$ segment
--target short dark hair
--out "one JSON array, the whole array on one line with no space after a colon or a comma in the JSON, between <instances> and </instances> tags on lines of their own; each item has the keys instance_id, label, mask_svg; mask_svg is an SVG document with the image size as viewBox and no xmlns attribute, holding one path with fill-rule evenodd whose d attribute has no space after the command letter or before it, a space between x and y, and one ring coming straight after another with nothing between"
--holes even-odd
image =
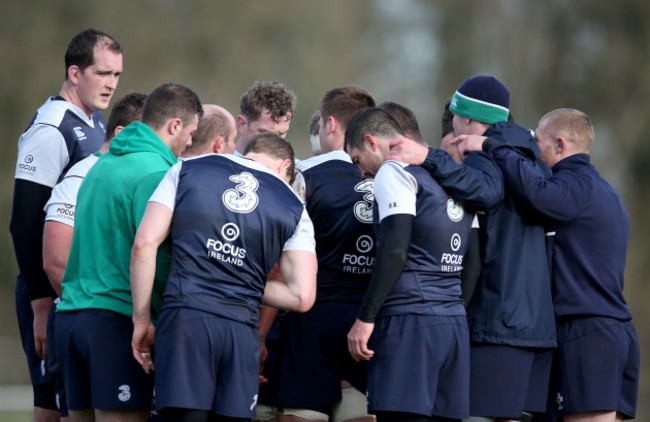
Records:
<instances>
[{"instance_id":1,"label":"short dark hair","mask_svg":"<svg viewBox=\"0 0 650 422\"><path fill-rule=\"evenodd\" d=\"M82 71L88 67L94 64L94 48L97 46L102 46L116 53L122 53L122 48L118 41L108 34L99 30L89 28L83 30L73 37L69 43L65 55L65 80L68 80L68 69L74 65L78 66Z\"/></svg>"},{"instance_id":2,"label":"short dark hair","mask_svg":"<svg viewBox=\"0 0 650 422\"><path fill-rule=\"evenodd\" d=\"M348 151L352 148L363 149L365 135L368 134L375 136L389 137L401 135L405 135L399 124L391 115L381 108L373 107L363 109L356 112L351 118L345 133L345 150Z\"/></svg>"},{"instance_id":3,"label":"short dark hair","mask_svg":"<svg viewBox=\"0 0 650 422\"><path fill-rule=\"evenodd\" d=\"M200 120L196 131L192 137L192 142L191 146L186 148L184 154L201 151L206 145L210 141L220 134L226 140L232 129L229 120L223 112L219 111L216 111L211 113L204 113Z\"/></svg>"},{"instance_id":4,"label":"short dark hair","mask_svg":"<svg viewBox=\"0 0 650 422\"><path fill-rule=\"evenodd\" d=\"M390 114L399 124L405 134L408 135L416 141L421 143L425 143L418 124L417 118L414 112L405 106L391 101L385 101L377 106Z\"/></svg>"},{"instance_id":5,"label":"short dark hair","mask_svg":"<svg viewBox=\"0 0 650 422\"><path fill-rule=\"evenodd\" d=\"M312 115L308 126L308 131L310 136L317 136L319 135L320 123L320 116L321 118L320 110L316 110Z\"/></svg>"},{"instance_id":6,"label":"short dark hair","mask_svg":"<svg viewBox=\"0 0 650 422\"><path fill-rule=\"evenodd\" d=\"M375 102L372 96L364 89L357 86L346 86L333 89L325 93L321 102L320 111L323 122L326 123L330 116L335 117L343 130L345 130L352 116L355 112L364 108L375 106Z\"/></svg>"},{"instance_id":7,"label":"short dark hair","mask_svg":"<svg viewBox=\"0 0 650 422\"><path fill-rule=\"evenodd\" d=\"M143 106L147 96L141 93L131 93L125 95L116 102L113 106L107 122L105 140L110 140L114 135L115 130L119 125L124 127L132 122L141 120Z\"/></svg>"},{"instance_id":8,"label":"short dark hair","mask_svg":"<svg viewBox=\"0 0 650 422\"><path fill-rule=\"evenodd\" d=\"M182 85L171 83L167 83L158 87L148 95L143 107L142 116L142 121L155 130L160 128L170 119L179 117L185 126L191 121L194 116L201 117L203 113L201 103L196 93L190 89Z\"/></svg>"},{"instance_id":9,"label":"short dark hair","mask_svg":"<svg viewBox=\"0 0 650 422\"><path fill-rule=\"evenodd\" d=\"M450 106L451 100L448 100L445 104L443 112L441 119L441 139L445 137L448 133L454 133L453 123L453 119L454 113L450 111Z\"/></svg>"},{"instance_id":10,"label":"short dark hair","mask_svg":"<svg viewBox=\"0 0 650 422\"><path fill-rule=\"evenodd\" d=\"M277 159L289 159L291 163L287 170L287 175L290 176L290 184L293 183L295 176L295 158L294 151L290 143L275 133L269 132L263 132L252 137L248 142L243 155L250 153L261 153Z\"/></svg>"},{"instance_id":11,"label":"short dark hair","mask_svg":"<svg viewBox=\"0 0 650 422\"><path fill-rule=\"evenodd\" d=\"M259 119L264 109L268 110L275 121L279 121L282 119L290 120L296 107L297 100L295 94L287 88L285 84L278 82L256 81L254 85L250 88L242 95L240 103L240 112L249 122L254 121Z\"/></svg>"}]
</instances>

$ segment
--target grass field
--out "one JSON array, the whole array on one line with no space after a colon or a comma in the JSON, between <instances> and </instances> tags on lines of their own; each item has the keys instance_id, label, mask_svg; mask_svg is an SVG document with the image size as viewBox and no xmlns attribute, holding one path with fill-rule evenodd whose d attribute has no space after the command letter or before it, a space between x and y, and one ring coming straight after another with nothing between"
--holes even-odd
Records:
<instances>
[{"instance_id":1,"label":"grass field","mask_svg":"<svg viewBox=\"0 0 650 422\"><path fill-rule=\"evenodd\" d=\"M31 420L32 412L8 412L0 411L0 422L28 422Z\"/></svg>"},{"instance_id":2,"label":"grass field","mask_svg":"<svg viewBox=\"0 0 650 422\"><path fill-rule=\"evenodd\" d=\"M0 422L29 422L32 416L31 407L33 396L31 385L17 385L0 385Z\"/></svg>"}]
</instances>

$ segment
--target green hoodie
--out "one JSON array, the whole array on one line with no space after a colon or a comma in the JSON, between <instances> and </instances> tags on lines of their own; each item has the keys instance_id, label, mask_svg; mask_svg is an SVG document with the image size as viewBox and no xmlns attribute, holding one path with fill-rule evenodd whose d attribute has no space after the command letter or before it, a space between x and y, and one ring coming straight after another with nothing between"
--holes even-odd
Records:
<instances>
[{"instance_id":1,"label":"green hoodie","mask_svg":"<svg viewBox=\"0 0 650 422\"><path fill-rule=\"evenodd\" d=\"M137 227L144 213L148 200L167 171L177 160L171 150L146 124L134 122L125 128L112 140L109 151L101 157L88 173L79 190L75 218L75 229L69 258L63 281L62 303L57 306L57 312L73 311L84 309L101 309L113 311L128 317L132 316L133 311L129 277L131 252ZM168 243L159 248L156 276L152 301L152 313L155 318L160 306L169 268L171 247Z\"/></svg>"}]
</instances>

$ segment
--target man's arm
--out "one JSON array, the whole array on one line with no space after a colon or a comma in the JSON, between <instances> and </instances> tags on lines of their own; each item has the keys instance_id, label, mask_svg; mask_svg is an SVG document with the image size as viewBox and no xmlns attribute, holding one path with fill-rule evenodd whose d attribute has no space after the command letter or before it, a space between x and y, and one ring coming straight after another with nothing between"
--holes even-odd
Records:
<instances>
[{"instance_id":1,"label":"man's arm","mask_svg":"<svg viewBox=\"0 0 650 422\"><path fill-rule=\"evenodd\" d=\"M28 289L29 295L32 300L51 296L51 290L47 276L43 269L41 253L44 215L43 208L50 196L52 188L36 183L16 178L15 183L10 230L13 240L14 248L20 271Z\"/></svg>"},{"instance_id":2,"label":"man's arm","mask_svg":"<svg viewBox=\"0 0 650 422\"><path fill-rule=\"evenodd\" d=\"M568 180L554 175L548 178L541 174L535 162L526 159L519 155L510 147L506 145L498 145L489 149L489 153L493 156L503 173L506 185L510 190L528 206L542 215L557 222L569 222L576 216L582 205L588 198L590 190L577 179Z\"/></svg>"},{"instance_id":3,"label":"man's arm","mask_svg":"<svg viewBox=\"0 0 650 422\"><path fill-rule=\"evenodd\" d=\"M428 148L409 139L405 138L390 143L392 159L415 165L420 165L427 170L436 181L453 197L461 202L466 206L482 209L487 209L493 207L502 201L504 194L503 180L498 167L488 155L483 153L472 154L471 159L467 160L461 165L457 164L444 150L433 148Z\"/></svg>"},{"instance_id":4,"label":"man's arm","mask_svg":"<svg viewBox=\"0 0 650 422\"><path fill-rule=\"evenodd\" d=\"M154 334L155 330L150 318L151 298L156 267L156 257L158 248L169 234L173 212L166 206L157 202L149 202L137 231L132 251L130 273L133 308L133 319L134 329L132 343L133 355L147 373L155 367L150 359L154 340Z\"/></svg>"},{"instance_id":5,"label":"man's arm","mask_svg":"<svg viewBox=\"0 0 650 422\"><path fill-rule=\"evenodd\" d=\"M316 294L316 287L317 259L315 253L301 250L288 250L283 252L279 262L279 266L280 272L285 281L271 280L267 281L263 298L264 304L270 306L291 311L300 312L305 312L310 309L315 300Z\"/></svg>"},{"instance_id":6,"label":"man's arm","mask_svg":"<svg viewBox=\"0 0 650 422\"><path fill-rule=\"evenodd\" d=\"M274 322L278 312L278 309L270 306L264 306L260 309L259 316L259 325L261 345L260 360L260 385L269 381L262 375L264 370L264 365L268 357L268 351L266 345L266 338ZM282 276L276 263L268 275L266 280L283 280Z\"/></svg>"},{"instance_id":7,"label":"man's arm","mask_svg":"<svg viewBox=\"0 0 650 422\"><path fill-rule=\"evenodd\" d=\"M34 316L34 334L36 351L39 356L45 357L47 353L46 330L49 313L53 305L52 290L46 274L43 269L43 263L41 254L43 238L43 208L50 196L52 189L47 186L21 179L15 179L15 185L10 228L15 252L20 272L25 283L30 297Z\"/></svg>"},{"instance_id":8,"label":"man's arm","mask_svg":"<svg viewBox=\"0 0 650 422\"><path fill-rule=\"evenodd\" d=\"M49 278L51 284L58 296L62 298L62 280L67 264L71 247L74 227L66 224L55 221L46 221L44 226L43 237L43 267Z\"/></svg>"},{"instance_id":9,"label":"man's arm","mask_svg":"<svg viewBox=\"0 0 650 422\"><path fill-rule=\"evenodd\" d=\"M574 218L582 203L588 198L589 192L588 187L575 180L570 181L554 176L548 177L548 168L545 164L519 154L500 137L500 131L488 138L475 136L462 136L451 142L459 142L458 148L461 154L482 149L491 155L503 174L505 186L530 209L555 222L568 222ZM544 169L539 167L543 165Z\"/></svg>"}]
</instances>

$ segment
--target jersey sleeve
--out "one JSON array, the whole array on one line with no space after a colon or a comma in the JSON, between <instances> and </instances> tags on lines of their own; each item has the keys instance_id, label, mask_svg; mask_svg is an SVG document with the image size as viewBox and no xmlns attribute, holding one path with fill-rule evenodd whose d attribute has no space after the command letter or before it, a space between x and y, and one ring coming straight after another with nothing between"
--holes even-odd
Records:
<instances>
[{"instance_id":1,"label":"jersey sleeve","mask_svg":"<svg viewBox=\"0 0 650 422\"><path fill-rule=\"evenodd\" d=\"M374 183L374 194L380 221L389 216L399 214L416 215L416 197L418 185L414 176L404 170L403 164L392 161L386 161L380 168L376 175Z\"/></svg>"},{"instance_id":2,"label":"jersey sleeve","mask_svg":"<svg viewBox=\"0 0 650 422\"><path fill-rule=\"evenodd\" d=\"M54 221L74 227L77 194L83 178L76 176L66 176L62 181L55 186L49 199L44 208L46 214L45 221Z\"/></svg>"},{"instance_id":3,"label":"jersey sleeve","mask_svg":"<svg viewBox=\"0 0 650 422\"><path fill-rule=\"evenodd\" d=\"M15 179L22 179L46 186L51 188L55 186L68 162L69 158L66 144L62 134L55 127L43 124L37 124L32 127L19 139L17 163L15 175Z\"/></svg>"},{"instance_id":4,"label":"jersey sleeve","mask_svg":"<svg viewBox=\"0 0 650 422\"><path fill-rule=\"evenodd\" d=\"M499 145L490 149L490 153L495 159L503 173L506 185L514 195L524 201L527 205L547 218L560 223L566 223L574 219L591 193L590 186L577 178L570 172L564 172L563 178L556 173L548 178L540 171L538 162L525 159L518 154L510 147L506 145Z\"/></svg>"},{"instance_id":5,"label":"jersey sleeve","mask_svg":"<svg viewBox=\"0 0 650 422\"><path fill-rule=\"evenodd\" d=\"M174 211L180 171L182 167L183 162L181 161L174 165L173 165L163 178L149 200L149 202L158 202L166 206L172 211Z\"/></svg>"},{"instance_id":6,"label":"jersey sleeve","mask_svg":"<svg viewBox=\"0 0 650 422\"><path fill-rule=\"evenodd\" d=\"M462 165L457 164L444 150L434 148L430 148L425 161L422 165L443 188L465 205L480 209L488 209L497 205L503 200L505 192L502 175L497 165L487 153L481 152L473 152L467 155Z\"/></svg>"},{"instance_id":7,"label":"jersey sleeve","mask_svg":"<svg viewBox=\"0 0 650 422\"><path fill-rule=\"evenodd\" d=\"M315 253L315 244L313 224L307 212L303 207L301 218L292 237L285 243L283 251L296 250L306 251Z\"/></svg>"}]
</instances>

